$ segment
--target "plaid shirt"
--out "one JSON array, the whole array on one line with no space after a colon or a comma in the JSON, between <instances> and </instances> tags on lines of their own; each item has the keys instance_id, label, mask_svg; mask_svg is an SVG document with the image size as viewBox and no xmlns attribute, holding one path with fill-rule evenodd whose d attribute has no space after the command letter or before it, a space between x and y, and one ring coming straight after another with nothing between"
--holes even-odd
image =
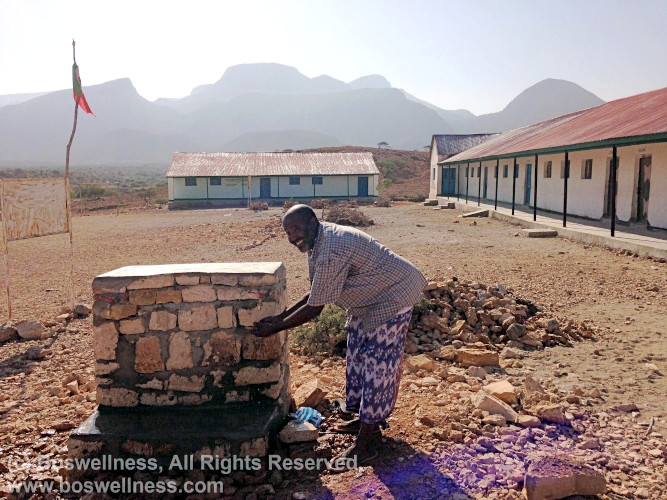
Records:
<instances>
[{"instance_id":1,"label":"plaid shirt","mask_svg":"<svg viewBox=\"0 0 667 500\"><path fill-rule=\"evenodd\" d=\"M397 255L367 234L356 229L322 221L319 226L314 246L308 253L309 274L311 289L307 305L316 306L334 303L347 310L349 316L356 316L362 320L364 329L372 330L392 319L398 312L407 307L412 307L419 299L427 282L421 272L407 260Z\"/></svg>"}]
</instances>

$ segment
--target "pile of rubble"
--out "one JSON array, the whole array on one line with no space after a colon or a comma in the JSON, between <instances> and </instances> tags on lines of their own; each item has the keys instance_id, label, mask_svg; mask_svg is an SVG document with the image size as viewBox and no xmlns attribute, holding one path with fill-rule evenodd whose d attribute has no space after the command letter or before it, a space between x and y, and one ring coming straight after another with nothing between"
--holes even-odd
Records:
<instances>
[{"instance_id":1,"label":"pile of rubble","mask_svg":"<svg viewBox=\"0 0 667 500\"><path fill-rule=\"evenodd\" d=\"M486 350L497 352L505 348L533 350L558 345L571 346L573 341L593 337L594 326L569 320L562 320L546 314L530 301L515 297L505 287L498 285L488 286L475 282L459 280L455 277L443 282L430 281L424 292L430 303L425 311L420 311L414 316L413 327L409 333L405 351L410 354L428 351L439 352L442 359L451 359L452 351L448 346L461 347L465 344L483 343Z\"/></svg>"},{"instance_id":2,"label":"pile of rubble","mask_svg":"<svg viewBox=\"0 0 667 500\"><path fill-rule=\"evenodd\" d=\"M83 304L77 304L72 311L66 307L54 320L46 321L32 320L8 321L0 325L0 343L11 341L24 340L41 340L50 338L59 333L65 332L67 323L74 319L81 319L86 317L90 314L91 310L90 306Z\"/></svg>"}]
</instances>

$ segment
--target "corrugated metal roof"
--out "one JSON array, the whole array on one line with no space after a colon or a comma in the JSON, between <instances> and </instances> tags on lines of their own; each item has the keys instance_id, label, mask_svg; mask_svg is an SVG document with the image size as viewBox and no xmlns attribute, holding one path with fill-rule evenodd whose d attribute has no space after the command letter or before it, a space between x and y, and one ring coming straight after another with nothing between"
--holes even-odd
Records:
<instances>
[{"instance_id":1,"label":"corrugated metal roof","mask_svg":"<svg viewBox=\"0 0 667 500\"><path fill-rule=\"evenodd\" d=\"M667 87L661 89L609 102L599 106L569 114L503 133L448 159L447 163L471 160L552 148L562 148L575 145L616 139L667 133Z\"/></svg>"},{"instance_id":2,"label":"corrugated metal roof","mask_svg":"<svg viewBox=\"0 0 667 500\"><path fill-rule=\"evenodd\" d=\"M489 133L485 134L450 134L434 135L436 143L438 157L442 156L449 157L471 148L485 141L494 136L498 135L498 133Z\"/></svg>"},{"instance_id":3,"label":"corrugated metal roof","mask_svg":"<svg viewBox=\"0 0 667 500\"><path fill-rule=\"evenodd\" d=\"M204 177L214 176L229 177L246 176L307 175L366 175L379 174L371 153L187 153L179 152L174 154L167 173L167 177L199 176Z\"/></svg>"}]
</instances>

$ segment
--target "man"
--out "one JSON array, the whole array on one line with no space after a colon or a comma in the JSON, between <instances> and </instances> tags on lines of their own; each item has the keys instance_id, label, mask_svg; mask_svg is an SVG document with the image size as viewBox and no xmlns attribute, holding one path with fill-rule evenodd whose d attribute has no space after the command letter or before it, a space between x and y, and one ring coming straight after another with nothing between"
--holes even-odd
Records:
<instances>
[{"instance_id":1,"label":"man","mask_svg":"<svg viewBox=\"0 0 667 500\"><path fill-rule=\"evenodd\" d=\"M348 227L326 222L320 223L312 209L305 205L295 205L283 216L283 226L289 241L303 253L307 253L311 291L280 315L266 318L255 324L253 332L257 336L266 337L286 329L301 325L318 316L326 304L334 303L347 310L346 405L348 409L359 413L359 419L337 430L359 432L354 444L342 455L347 459L356 455L359 466L378 456L377 448L380 443L381 427L386 428L386 419L393 409L397 397L402 369L402 359L406 334L414 304L418 301L427 282L421 272L407 260L397 255L364 232Z\"/></svg>"}]
</instances>

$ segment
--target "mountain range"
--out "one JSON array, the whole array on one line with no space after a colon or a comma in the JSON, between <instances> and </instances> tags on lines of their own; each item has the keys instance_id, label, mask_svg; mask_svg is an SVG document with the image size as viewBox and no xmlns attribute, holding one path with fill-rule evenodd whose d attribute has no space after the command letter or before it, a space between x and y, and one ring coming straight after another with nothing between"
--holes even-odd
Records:
<instances>
[{"instance_id":1,"label":"mountain range","mask_svg":"<svg viewBox=\"0 0 667 500\"><path fill-rule=\"evenodd\" d=\"M381 141L397 149L420 149L429 143L432 134L499 132L604 103L598 97L575 84L564 80L546 79L523 91L500 112L476 116L466 110L444 110L394 87L382 75L368 75L347 83L325 75L309 78L292 67L272 63L239 65L228 68L218 82L197 87L186 98L149 101L139 95L129 79L121 79L83 88L96 117L80 113L71 158L71 165L123 165L168 164L174 151L275 151L345 145L374 147ZM0 167L62 166L71 130L74 107L71 89L46 93L0 96Z\"/></svg>"}]
</instances>

